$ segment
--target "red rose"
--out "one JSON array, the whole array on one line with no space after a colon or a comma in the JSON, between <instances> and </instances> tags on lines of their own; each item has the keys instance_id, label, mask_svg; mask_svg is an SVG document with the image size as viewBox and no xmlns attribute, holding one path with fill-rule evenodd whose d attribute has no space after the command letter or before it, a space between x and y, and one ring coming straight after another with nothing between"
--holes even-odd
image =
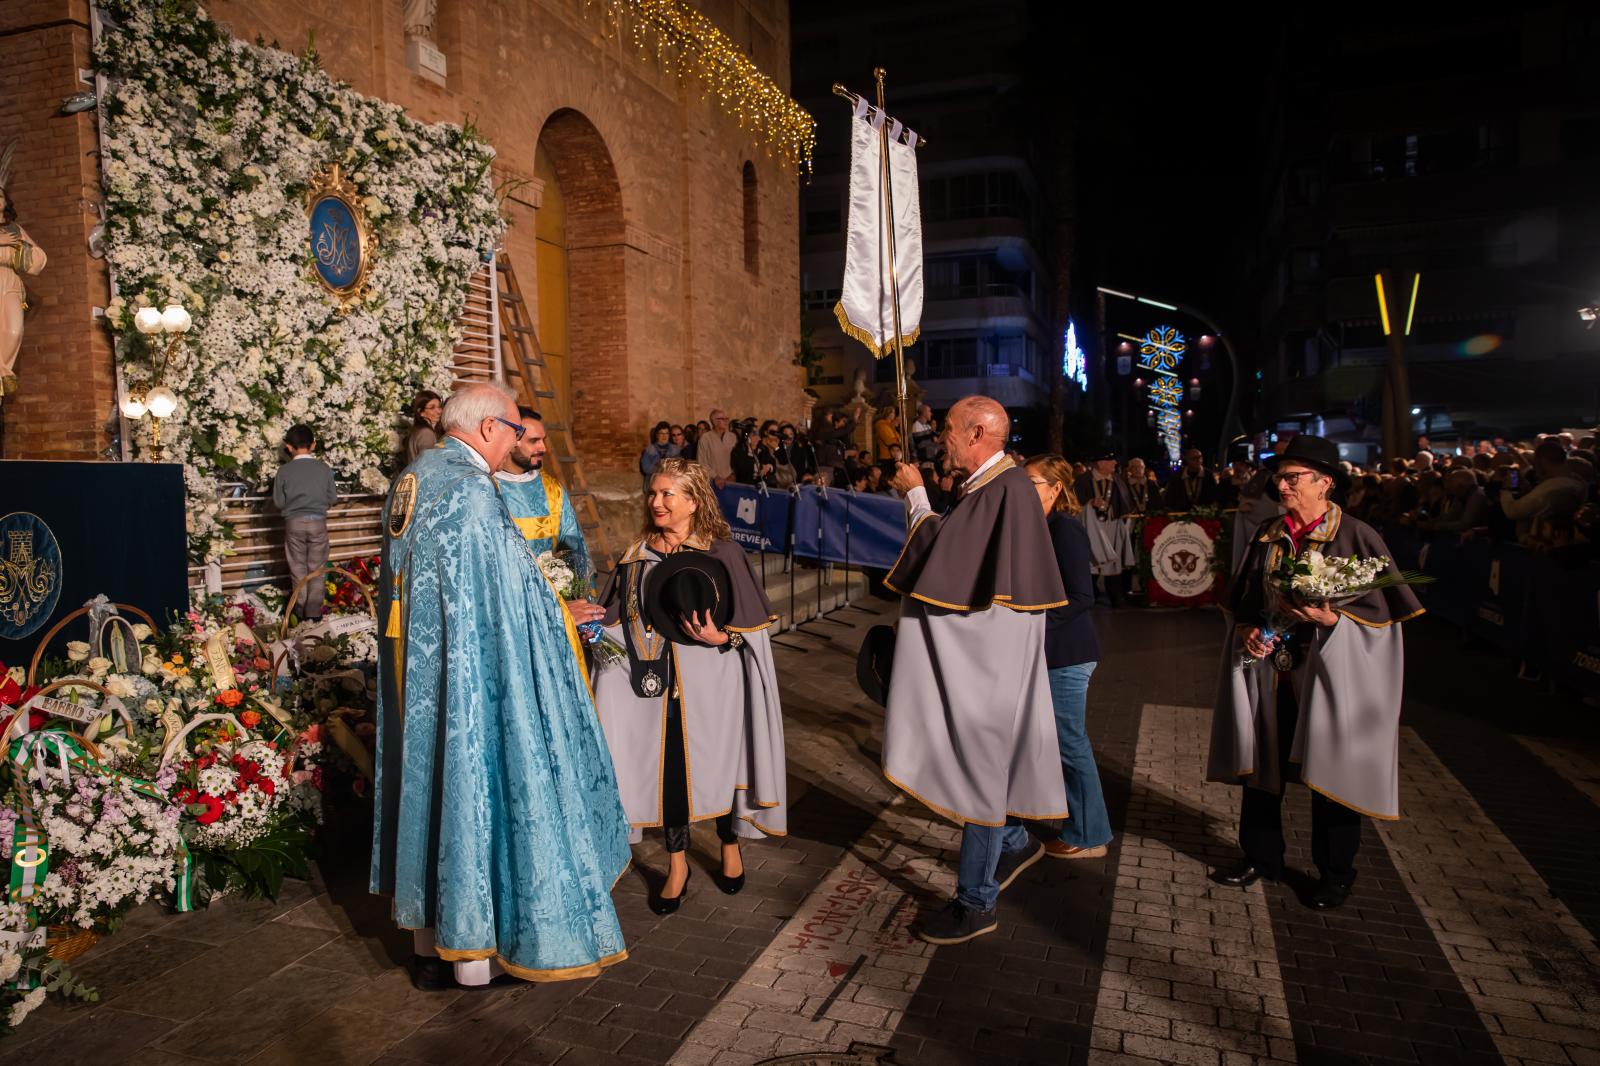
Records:
<instances>
[{"instance_id":1,"label":"red rose","mask_svg":"<svg viewBox=\"0 0 1600 1066\"><path fill-rule=\"evenodd\" d=\"M275 793L275 786L273 780L267 777L262 777L255 781L254 783L258 790L268 796L273 796Z\"/></svg>"},{"instance_id":2,"label":"red rose","mask_svg":"<svg viewBox=\"0 0 1600 1066\"><path fill-rule=\"evenodd\" d=\"M184 787L178 791L175 798L179 803L187 805L188 804L196 803L199 795L196 789L188 787Z\"/></svg>"},{"instance_id":3,"label":"red rose","mask_svg":"<svg viewBox=\"0 0 1600 1066\"><path fill-rule=\"evenodd\" d=\"M0 705L15 706L21 702L22 690L20 685L8 676L0 674L4 681L0 685ZM3 669L3 664L0 664L0 669Z\"/></svg>"}]
</instances>

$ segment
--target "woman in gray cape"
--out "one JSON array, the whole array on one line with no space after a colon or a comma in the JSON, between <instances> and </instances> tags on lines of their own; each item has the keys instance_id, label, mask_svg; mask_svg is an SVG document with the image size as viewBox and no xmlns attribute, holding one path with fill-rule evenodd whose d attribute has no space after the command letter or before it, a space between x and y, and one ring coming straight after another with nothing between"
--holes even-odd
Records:
<instances>
[{"instance_id":1,"label":"woman in gray cape","mask_svg":"<svg viewBox=\"0 0 1600 1066\"><path fill-rule=\"evenodd\" d=\"M1243 861L1213 876L1219 883L1238 887L1283 876L1285 845L1280 812L1285 785L1298 780L1312 792L1312 853L1321 877L1305 901L1317 910L1341 906L1351 891L1364 816L1390 820L1398 819L1398 737L1403 681L1403 642L1399 623L1423 613L1411 589L1403 585L1378 590L1341 605L1296 603L1285 596L1276 575L1285 561L1316 551L1327 557L1393 558L1378 533L1331 502L1347 482L1335 444L1322 438L1300 435L1269 462L1269 493L1279 497L1286 513L1265 522L1253 536L1228 595L1233 624L1225 648L1211 738L1207 779L1244 785L1239 835Z\"/></svg>"},{"instance_id":2,"label":"woman in gray cape","mask_svg":"<svg viewBox=\"0 0 1600 1066\"><path fill-rule=\"evenodd\" d=\"M643 529L608 580L600 598L607 634L628 650L627 660L597 666L592 674L595 702L612 756L633 843L641 841L643 828L663 827L671 866L651 909L660 915L675 912L685 894L690 871L686 856L691 822L714 819L722 848L716 883L727 894L737 893L745 883L738 837L786 836L785 746L779 696L767 629L777 618L743 551L734 544L703 466L674 456L658 463L645 496ZM687 618L676 634L651 628L645 609L651 572L665 557L682 552L708 553L726 567L732 602L731 618L719 628L707 614Z\"/></svg>"}]
</instances>

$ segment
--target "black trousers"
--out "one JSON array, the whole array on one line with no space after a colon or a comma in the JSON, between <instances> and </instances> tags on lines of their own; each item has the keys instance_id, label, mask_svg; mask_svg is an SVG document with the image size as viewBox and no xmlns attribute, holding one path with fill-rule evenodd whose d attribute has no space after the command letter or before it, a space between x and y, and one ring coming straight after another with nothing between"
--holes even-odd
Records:
<instances>
[{"instance_id":1,"label":"black trousers","mask_svg":"<svg viewBox=\"0 0 1600 1066\"><path fill-rule=\"evenodd\" d=\"M1314 791L1312 795L1312 857L1323 879L1348 887L1355 881L1354 861L1361 841L1363 815ZM1246 857L1263 873L1274 878L1282 877L1286 844L1282 824L1282 795L1247 786L1244 791L1240 820L1239 843ZM1299 767L1288 760L1298 717L1297 702L1289 678L1283 677L1277 687L1278 756L1281 778L1286 785L1299 779Z\"/></svg>"},{"instance_id":2,"label":"black trousers","mask_svg":"<svg viewBox=\"0 0 1600 1066\"><path fill-rule=\"evenodd\" d=\"M686 852L690 843L688 782L685 770L685 742L680 701L674 697L669 701L666 725L662 780L662 804L664 832L668 853ZM733 829L733 818L731 811L714 819L719 841L725 844L738 841Z\"/></svg>"}]
</instances>

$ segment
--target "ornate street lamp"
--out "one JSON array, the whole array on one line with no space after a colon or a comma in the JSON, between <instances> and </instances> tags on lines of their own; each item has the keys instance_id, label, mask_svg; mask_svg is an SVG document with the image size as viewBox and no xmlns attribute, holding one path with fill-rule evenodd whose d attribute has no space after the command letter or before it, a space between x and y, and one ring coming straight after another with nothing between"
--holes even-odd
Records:
<instances>
[{"instance_id":1,"label":"ornate street lamp","mask_svg":"<svg viewBox=\"0 0 1600 1066\"><path fill-rule=\"evenodd\" d=\"M182 337L192 326L192 317L180 304L170 303L162 311L152 307L141 308L134 316L135 329L148 336L166 334L167 341L162 360L155 376L155 384L141 393L128 392L119 404L122 415L131 421L140 421L147 413L150 417L150 440L155 462L161 461L160 422L174 414L178 405L178 398L172 390L164 385L164 377L182 341Z\"/></svg>"}]
</instances>

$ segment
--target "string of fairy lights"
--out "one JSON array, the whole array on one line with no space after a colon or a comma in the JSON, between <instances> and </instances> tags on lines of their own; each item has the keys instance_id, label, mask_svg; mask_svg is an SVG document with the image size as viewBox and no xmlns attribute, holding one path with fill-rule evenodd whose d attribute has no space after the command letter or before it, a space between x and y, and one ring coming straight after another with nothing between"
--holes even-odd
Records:
<instances>
[{"instance_id":1,"label":"string of fairy lights","mask_svg":"<svg viewBox=\"0 0 1600 1066\"><path fill-rule=\"evenodd\" d=\"M681 83L692 78L700 83L707 97L715 97L724 113L735 119L741 128L753 130L767 143L769 154L775 154L810 176L816 140L816 120L793 100L708 18L678 0L586 0L586 6L602 7L606 35L629 38L644 60L653 54L666 70L676 72Z\"/></svg>"}]
</instances>

